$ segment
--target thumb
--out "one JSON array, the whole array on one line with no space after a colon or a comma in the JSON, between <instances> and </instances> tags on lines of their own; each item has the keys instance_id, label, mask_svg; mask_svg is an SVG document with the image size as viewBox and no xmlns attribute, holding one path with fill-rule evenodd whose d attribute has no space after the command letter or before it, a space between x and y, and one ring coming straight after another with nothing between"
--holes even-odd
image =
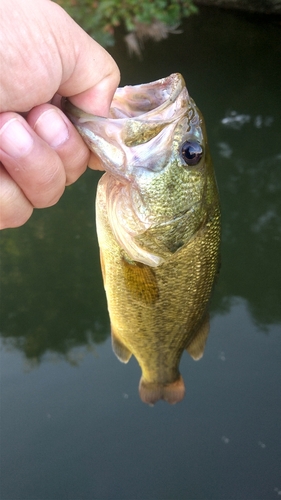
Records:
<instances>
[{"instance_id":1,"label":"thumb","mask_svg":"<svg viewBox=\"0 0 281 500\"><path fill-rule=\"evenodd\" d=\"M120 73L117 65L109 53L86 33L63 11L66 16L65 20L68 26L68 37L61 37L63 32L61 29L56 32L57 39L57 46L59 50L63 68L62 82L58 89L59 94L69 98L72 103L87 112L102 116L107 116L113 96L120 81ZM70 49L72 56L68 56Z\"/></svg>"},{"instance_id":2,"label":"thumb","mask_svg":"<svg viewBox=\"0 0 281 500\"><path fill-rule=\"evenodd\" d=\"M70 98L75 105L90 113L107 116L112 98L120 79L118 67L107 51L82 30L66 12L57 4L49 0L0 0L0 35L1 85L0 112L8 111L25 112L36 106L50 101L56 93Z\"/></svg>"},{"instance_id":3,"label":"thumb","mask_svg":"<svg viewBox=\"0 0 281 500\"><path fill-rule=\"evenodd\" d=\"M73 41L73 57L70 62L66 59L67 66L64 62L64 47L60 46L61 57L64 65L64 76L70 72L70 76L61 84L58 90L59 94L70 98L70 102L87 112L102 116L107 116L113 96L120 81L120 73L117 65L109 53L88 35L77 25L73 22L73 36L75 33L75 39Z\"/></svg>"}]
</instances>

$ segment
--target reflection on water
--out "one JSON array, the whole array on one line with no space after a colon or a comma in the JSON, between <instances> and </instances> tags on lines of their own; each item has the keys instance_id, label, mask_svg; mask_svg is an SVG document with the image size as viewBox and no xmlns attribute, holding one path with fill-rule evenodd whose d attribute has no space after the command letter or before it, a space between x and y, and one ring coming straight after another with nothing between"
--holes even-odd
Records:
<instances>
[{"instance_id":1,"label":"reflection on water","mask_svg":"<svg viewBox=\"0 0 281 500\"><path fill-rule=\"evenodd\" d=\"M1 352L1 497L6 500L172 500L275 500L281 491L280 470L280 351L281 345L280 220L281 212L280 75L281 34L280 27L228 12L204 8L203 15L190 17L182 35L176 35L160 44L148 44L141 61L129 59L121 41L112 52L120 64L124 84L150 81L179 70L184 75L189 91L204 114L222 204L222 266L211 304L211 328L204 356L199 364L192 362L186 353L182 358L180 369L186 384L187 395L180 405L170 406L160 402L152 409L140 402L136 389L141 372L134 359L125 367L116 360L111 349L109 334L110 329L99 265L93 205L98 174L89 172L77 183L68 189L58 205L50 209L37 211L25 227L1 232L1 338L18 348ZM221 122L234 111L239 116L251 117L239 129ZM22 363L26 357L39 360L37 368L23 374ZM79 367L70 364L66 358L80 362ZM91 352L86 354L89 338Z\"/></svg>"},{"instance_id":2,"label":"reflection on water","mask_svg":"<svg viewBox=\"0 0 281 500\"><path fill-rule=\"evenodd\" d=\"M264 126L269 127L274 123L274 117L270 116L263 117L260 115L253 117L247 114L240 114L235 111L230 111L221 121L222 124L234 129L239 130L247 123L252 122L256 128L260 128Z\"/></svg>"},{"instance_id":3,"label":"reflection on water","mask_svg":"<svg viewBox=\"0 0 281 500\"><path fill-rule=\"evenodd\" d=\"M160 403L152 409L140 403L136 390L140 374L137 363L131 362L124 368L113 356L109 339L96 348L96 357L85 356L78 370L63 361L57 364L41 363L38 369L22 374L22 358L17 351L2 353L1 368L3 375L1 398L3 402L1 427L4 431L1 440L3 463L1 485L4 500L93 500L131 499L168 500L172 499L187 500L225 500L270 500L276 498L275 488L281 489L280 478L280 390L280 336L276 326L269 326L269 336L260 334L254 326L245 301L235 297L228 313L215 315L206 354L200 363L185 362L187 355L183 356L182 373L186 381L187 395L181 404L173 407ZM76 348L77 357L81 348Z\"/></svg>"},{"instance_id":4,"label":"reflection on water","mask_svg":"<svg viewBox=\"0 0 281 500\"><path fill-rule=\"evenodd\" d=\"M22 229L1 231L1 336L14 346L23 350L28 358L39 361L48 350L57 352L64 356L74 347L104 340L110 331L99 265L98 248L96 238L93 206L98 175L89 171L76 185L68 189L57 207L43 211L37 211L29 222ZM210 130L213 141L213 155L220 189L223 217L223 242L221 274L212 303L212 314L229 309L232 296L240 296L246 299L254 321L264 330L268 324L281 323L280 295L281 287L280 264L281 232L281 152L279 144L280 117L262 127L257 127L251 115L248 120L238 127L231 127L219 115ZM237 111L234 117L246 115Z\"/></svg>"},{"instance_id":5,"label":"reflection on water","mask_svg":"<svg viewBox=\"0 0 281 500\"><path fill-rule=\"evenodd\" d=\"M280 257L281 241L281 151L278 136L280 129L280 115L276 117L258 115L254 116L232 112L227 120L223 118L216 131L218 156L217 163L220 169L222 202L232 209L224 212L223 231L224 261L222 283L224 297L217 297L218 308L225 306L232 295L246 298L254 321L264 329L267 324L281 323L280 295L281 289ZM224 284L225 279L229 285Z\"/></svg>"},{"instance_id":6,"label":"reflection on water","mask_svg":"<svg viewBox=\"0 0 281 500\"><path fill-rule=\"evenodd\" d=\"M9 230L1 232L1 336L11 345L23 350L26 356L33 362L39 362L47 351L56 352L62 356L68 356L71 349L77 346L105 341L108 334L108 327L102 287L102 282L98 262L98 248L95 236L95 228L93 206L97 178L94 173L92 179L89 172L75 188L75 203L73 203L72 188L68 189L60 203L49 211L38 211L25 226L16 230ZM89 213L88 220L81 224L85 211L86 206Z\"/></svg>"},{"instance_id":7,"label":"reflection on water","mask_svg":"<svg viewBox=\"0 0 281 500\"><path fill-rule=\"evenodd\" d=\"M278 72L280 68L280 36L273 26L245 22L246 29L237 16L203 9L203 15L193 18L184 34L171 37L161 44L151 44L145 52L143 61L128 59L121 40L112 53L121 67L123 78L122 84L149 81L180 70L186 79L188 89L205 114L210 144L219 186L223 216L222 268L212 305L212 313L228 309L232 296L239 296L246 299L254 321L263 328L268 324L281 322L280 295L281 286L280 269L281 210L280 90ZM75 346L89 343L87 337L96 342L103 341L110 332L99 266L93 207L98 174L88 172L78 183L68 189L59 204L51 209L36 212L25 227L1 232L1 336L24 351L27 357L39 359L50 349L64 355ZM212 58L212 67L209 62L211 52L216 49L215 43L219 43L220 58ZM187 68L181 49L183 43L189 47ZM229 66L229 51L232 51L232 64ZM243 30L243 35L237 39L238 29ZM165 60L158 56L164 50ZM220 24L220 16L228 20ZM204 40L214 40L206 46ZM203 84L208 80L208 92ZM236 65L239 59L239 73Z\"/></svg>"}]
</instances>

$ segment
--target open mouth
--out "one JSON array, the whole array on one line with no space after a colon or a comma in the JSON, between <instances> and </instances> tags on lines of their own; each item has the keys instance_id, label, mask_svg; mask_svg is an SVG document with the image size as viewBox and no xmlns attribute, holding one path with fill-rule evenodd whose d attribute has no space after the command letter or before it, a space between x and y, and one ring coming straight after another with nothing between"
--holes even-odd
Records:
<instances>
[{"instance_id":1,"label":"open mouth","mask_svg":"<svg viewBox=\"0 0 281 500\"><path fill-rule=\"evenodd\" d=\"M117 89L112 102L110 113L108 118L88 114L79 109L66 99L63 106L64 110L79 132L90 149L98 155L104 166L105 170L113 173L123 179L130 175L133 170L140 167L154 172L162 170L167 160L174 134L174 129L182 118L184 119L191 102L182 76L178 72L169 76L150 83L133 86L126 86Z\"/></svg>"},{"instance_id":2,"label":"open mouth","mask_svg":"<svg viewBox=\"0 0 281 500\"><path fill-rule=\"evenodd\" d=\"M183 78L178 72L169 76L150 83L132 86L127 86L119 88L116 91L112 103L110 111L110 118L118 119L139 117L144 114L153 113L153 114L161 112L162 108L174 103L185 88L185 83Z\"/></svg>"},{"instance_id":3,"label":"open mouth","mask_svg":"<svg viewBox=\"0 0 281 500\"><path fill-rule=\"evenodd\" d=\"M108 122L121 122L128 119L137 118L142 121L142 114L145 121L159 119L169 119L180 112L189 99L184 80L182 76L177 72L169 76L150 83L131 86L120 87L116 91L111 105L109 117L105 118L88 114L75 106L66 98L63 102L63 108L66 114L74 124L78 126L88 122L99 121L100 123L104 120Z\"/></svg>"}]
</instances>

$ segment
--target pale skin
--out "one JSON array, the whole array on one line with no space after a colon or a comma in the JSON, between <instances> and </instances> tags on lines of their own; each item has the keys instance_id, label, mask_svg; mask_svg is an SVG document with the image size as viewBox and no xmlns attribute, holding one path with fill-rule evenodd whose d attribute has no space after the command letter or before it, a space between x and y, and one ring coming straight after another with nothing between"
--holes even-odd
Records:
<instances>
[{"instance_id":1,"label":"pale skin","mask_svg":"<svg viewBox=\"0 0 281 500\"><path fill-rule=\"evenodd\" d=\"M1 0L0 11L0 229L22 226L30 217L34 208L44 208L54 205L62 195L66 186L76 181L89 166L95 169L100 167L98 160L89 150L69 120L60 109L61 96L68 97L72 103L90 113L107 117L113 95L119 83L120 77L118 68L111 56L73 21L61 7L49 0Z\"/></svg>"}]
</instances>

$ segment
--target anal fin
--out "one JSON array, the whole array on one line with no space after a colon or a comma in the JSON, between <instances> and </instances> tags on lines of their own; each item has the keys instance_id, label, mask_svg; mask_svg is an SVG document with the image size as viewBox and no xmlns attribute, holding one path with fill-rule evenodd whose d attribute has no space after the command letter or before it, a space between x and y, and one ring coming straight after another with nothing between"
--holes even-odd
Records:
<instances>
[{"instance_id":1,"label":"anal fin","mask_svg":"<svg viewBox=\"0 0 281 500\"><path fill-rule=\"evenodd\" d=\"M206 314L204 320L195 336L191 342L186 349L187 351L194 360L198 360L201 359L204 353L204 350L206 343L209 331L210 324L209 323L209 314Z\"/></svg>"},{"instance_id":2,"label":"anal fin","mask_svg":"<svg viewBox=\"0 0 281 500\"><path fill-rule=\"evenodd\" d=\"M111 334L112 344L112 348L115 354L120 361L124 363L128 363L129 359L130 359L132 354L128 348L124 345L114 333L112 329Z\"/></svg>"}]
</instances>

